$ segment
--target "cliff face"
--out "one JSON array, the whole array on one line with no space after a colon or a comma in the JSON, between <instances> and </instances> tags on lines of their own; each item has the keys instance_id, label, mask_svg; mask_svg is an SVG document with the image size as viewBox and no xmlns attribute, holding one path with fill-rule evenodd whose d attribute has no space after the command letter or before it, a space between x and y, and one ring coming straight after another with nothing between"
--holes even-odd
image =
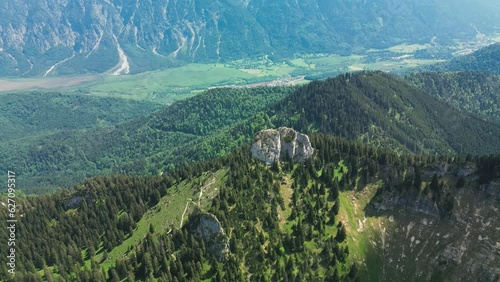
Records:
<instances>
[{"instance_id":1,"label":"cliff face","mask_svg":"<svg viewBox=\"0 0 500 282\"><path fill-rule=\"evenodd\" d=\"M461 165L449 165L443 162L435 162L423 170L425 186L431 182L431 175L439 175L439 183L443 184L439 189L441 196L429 197L424 190L417 192L413 187L382 192L371 199L367 207L362 210L367 213L359 225L352 223L353 227L348 234L355 236L373 236L370 241L370 247L376 264L364 263L367 268L379 268L380 272L378 278L382 281L391 281L396 277L402 281L458 281L467 277L466 281L499 281L500 277L500 220L498 216L500 197L500 185L498 178L480 185L477 167L472 161ZM459 189L459 177L463 182Z\"/></svg>"},{"instance_id":2,"label":"cliff face","mask_svg":"<svg viewBox=\"0 0 500 282\"><path fill-rule=\"evenodd\" d=\"M314 151L312 147L308 136L297 132L290 128L282 127L276 130L272 129L264 130L259 132L256 137L256 140L251 148L251 152L254 158L266 163L266 165L271 165L275 162L282 160L288 159L300 162L304 162L312 156Z\"/></svg>"}]
</instances>

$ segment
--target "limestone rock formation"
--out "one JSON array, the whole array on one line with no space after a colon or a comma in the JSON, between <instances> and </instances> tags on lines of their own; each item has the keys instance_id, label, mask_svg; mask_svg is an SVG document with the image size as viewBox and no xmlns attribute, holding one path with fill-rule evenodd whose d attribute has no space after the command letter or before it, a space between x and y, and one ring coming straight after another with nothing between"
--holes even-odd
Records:
<instances>
[{"instance_id":1,"label":"limestone rock formation","mask_svg":"<svg viewBox=\"0 0 500 282\"><path fill-rule=\"evenodd\" d=\"M376 210L380 212L391 210L396 207L400 207L412 212L417 213L422 213L438 217L440 216L440 212L438 206L432 200L416 195L409 195L405 196L395 195L384 197L378 201L372 201L371 203Z\"/></svg>"},{"instance_id":2,"label":"limestone rock formation","mask_svg":"<svg viewBox=\"0 0 500 282\"><path fill-rule=\"evenodd\" d=\"M278 129L269 129L261 131L256 136L255 141L251 148L251 152L253 157L261 161L266 163L266 165L271 165L275 162L286 159L289 159L300 162L304 162L313 155L314 150L312 147L308 136L298 132L293 129L285 127L281 127Z\"/></svg>"},{"instance_id":3,"label":"limestone rock formation","mask_svg":"<svg viewBox=\"0 0 500 282\"><path fill-rule=\"evenodd\" d=\"M91 198L90 197L89 195L74 195L64 201L64 205L66 209L72 209L80 207L81 202L83 201L87 201Z\"/></svg>"},{"instance_id":4,"label":"limestone rock formation","mask_svg":"<svg viewBox=\"0 0 500 282\"><path fill-rule=\"evenodd\" d=\"M207 250L215 255L219 261L224 261L229 252L229 239L225 233L219 221L213 214L207 213L201 213L194 215L191 219L190 217L189 227L195 238L203 241L207 248Z\"/></svg>"}]
</instances>

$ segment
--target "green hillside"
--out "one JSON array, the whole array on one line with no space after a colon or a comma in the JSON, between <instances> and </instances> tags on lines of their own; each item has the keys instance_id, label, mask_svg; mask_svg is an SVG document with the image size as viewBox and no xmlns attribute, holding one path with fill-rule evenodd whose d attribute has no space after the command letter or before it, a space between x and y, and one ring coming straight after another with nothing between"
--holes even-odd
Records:
<instances>
[{"instance_id":1,"label":"green hillside","mask_svg":"<svg viewBox=\"0 0 500 282\"><path fill-rule=\"evenodd\" d=\"M471 71L484 72L494 74L500 74L500 43L496 43L480 49L470 54L456 57L449 61L442 63L437 64L426 68L428 70L444 72L457 71Z\"/></svg>"},{"instance_id":2,"label":"green hillside","mask_svg":"<svg viewBox=\"0 0 500 282\"><path fill-rule=\"evenodd\" d=\"M37 188L33 192L42 188L69 187L89 176L122 173L141 175L158 175L165 171L196 161L202 161L222 156L244 144L250 142L257 131L268 127L290 126L304 132L323 132L402 152L431 152L471 154L484 154L497 153L500 136L500 126L459 111L423 92L402 79L379 72L362 72L340 76L295 88L213 89L192 98L177 102L161 111L148 117L114 127L66 131L16 142L6 142L0 145L0 154L7 162L1 164L2 169L18 170L25 189Z\"/></svg>"},{"instance_id":3,"label":"green hillside","mask_svg":"<svg viewBox=\"0 0 500 282\"><path fill-rule=\"evenodd\" d=\"M319 132L330 133L353 140L361 140L365 142L397 150L410 150L416 152L431 152L487 154L497 153L500 140L500 127L459 111L399 78L380 72L360 72L358 73L342 75L322 81L313 82L297 90L290 96L278 103L273 112L275 124L289 126L305 132Z\"/></svg>"},{"instance_id":4,"label":"green hillside","mask_svg":"<svg viewBox=\"0 0 500 282\"><path fill-rule=\"evenodd\" d=\"M52 134L58 131L112 126L142 117L160 109L162 105L153 103L111 98L101 98L83 95L68 95L59 93L43 92L32 92L28 93L0 94L0 142L3 142L42 135Z\"/></svg>"},{"instance_id":5,"label":"green hillside","mask_svg":"<svg viewBox=\"0 0 500 282\"><path fill-rule=\"evenodd\" d=\"M500 101L500 76L476 72L451 72L447 73L430 72L416 73L405 77L425 92L436 96L458 108L494 122L500 123L500 111L499 107Z\"/></svg>"},{"instance_id":6,"label":"green hillside","mask_svg":"<svg viewBox=\"0 0 500 282\"><path fill-rule=\"evenodd\" d=\"M152 116L140 118L117 126L85 129L61 130L51 134L4 142L0 144L2 159L7 161L0 163L1 169L17 171L25 191L38 193L45 190L51 190L58 187L69 187L89 176L123 173L159 175L162 171L173 168L175 164L181 164L195 157L179 153L176 150L194 143L202 143L205 137L196 135L182 129L169 131L164 131L156 128L172 121L178 122L179 127L183 126L182 112L187 113L194 109L204 110L199 112L192 112L192 116L186 118L190 125L199 129L203 125L210 125L219 129L243 120L265 109L292 91L294 88L271 88L231 89L227 88L210 90L201 95L176 103ZM238 107L232 107L230 111L220 106L228 103L242 105ZM224 119L213 119L214 115L224 116ZM224 152L215 152L217 156Z\"/></svg>"},{"instance_id":7,"label":"green hillside","mask_svg":"<svg viewBox=\"0 0 500 282\"><path fill-rule=\"evenodd\" d=\"M366 281L390 280L397 276L421 280L467 275L497 278L498 264L494 242L500 239L494 227L499 225L493 211L497 206L500 157L468 158L408 154L398 155L388 150L323 134L311 135L311 142L316 151L314 158L304 164L285 161L270 168L252 159L248 144L221 159L187 166L160 176L138 177L121 175L88 179L74 188L44 196L24 196L17 199L19 205L18 240L26 243L17 246L18 264L17 279L34 281L49 280L109 281L158 279L162 281L245 281L249 280ZM221 235L228 244L225 255L219 258L213 248L215 241L204 241L195 237L196 224L202 216L215 217L225 231ZM453 252L465 248L458 259ZM1 267L1 277L7 277L6 268ZM415 258L425 258L422 264L415 264ZM448 242L459 237L456 247ZM9 231L1 229L2 237ZM8 211L1 209L2 217Z\"/></svg>"}]
</instances>

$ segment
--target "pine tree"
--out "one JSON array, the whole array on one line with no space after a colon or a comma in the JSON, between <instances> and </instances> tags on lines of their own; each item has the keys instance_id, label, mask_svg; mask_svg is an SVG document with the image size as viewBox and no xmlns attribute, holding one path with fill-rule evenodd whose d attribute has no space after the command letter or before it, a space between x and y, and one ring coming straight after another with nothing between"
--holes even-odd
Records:
<instances>
[{"instance_id":1,"label":"pine tree","mask_svg":"<svg viewBox=\"0 0 500 282\"><path fill-rule=\"evenodd\" d=\"M420 191L422 182L422 178L421 173L418 167L415 170L414 180L413 182L413 186L419 193Z\"/></svg>"},{"instance_id":2,"label":"pine tree","mask_svg":"<svg viewBox=\"0 0 500 282\"><path fill-rule=\"evenodd\" d=\"M340 243L344 241L345 240L347 236L346 233L345 228L342 224L338 229L337 232L337 236L336 234L335 240Z\"/></svg>"}]
</instances>

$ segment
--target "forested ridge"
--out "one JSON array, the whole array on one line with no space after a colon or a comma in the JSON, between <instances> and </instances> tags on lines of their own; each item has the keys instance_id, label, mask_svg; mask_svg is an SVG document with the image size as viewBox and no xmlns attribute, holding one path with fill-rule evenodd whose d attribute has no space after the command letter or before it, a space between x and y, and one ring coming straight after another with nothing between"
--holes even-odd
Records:
<instances>
[{"instance_id":1,"label":"forested ridge","mask_svg":"<svg viewBox=\"0 0 500 282\"><path fill-rule=\"evenodd\" d=\"M500 121L500 111L499 107L500 101L500 76L492 74L477 72L464 71L460 72L432 72L416 73L405 77L410 81L427 93L436 96L458 108L467 111L485 119L499 123Z\"/></svg>"},{"instance_id":2,"label":"forested ridge","mask_svg":"<svg viewBox=\"0 0 500 282\"><path fill-rule=\"evenodd\" d=\"M30 92L28 93L5 93L0 96L0 142L26 138L32 138L38 135L51 134L60 130L69 130L112 126L145 116L163 107L163 105L150 102L145 102L112 98L97 97L79 94L65 94L53 92Z\"/></svg>"},{"instance_id":3,"label":"forested ridge","mask_svg":"<svg viewBox=\"0 0 500 282\"><path fill-rule=\"evenodd\" d=\"M265 111L271 105L285 97L294 91L295 87L278 87L274 88L259 88L255 89L241 88L233 89L229 91L223 88L207 90L202 96L189 99L180 103L176 103L153 116L150 122L151 127L165 131L182 132L182 133L207 136L220 129L234 124L251 117L259 112Z\"/></svg>"},{"instance_id":4,"label":"forested ridge","mask_svg":"<svg viewBox=\"0 0 500 282\"><path fill-rule=\"evenodd\" d=\"M429 213L435 220L450 224L464 222L460 211L464 193L482 197L478 204L487 203L495 206L494 200L499 196L500 160L498 148L500 133L499 125L460 111L441 100L425 93L417 82L426 79L445 84L466 79L465 74L413 75L414 86L403 79L379 72L360 72L340 76L294 88L213 89L184 101L177 102L152 115L114 126L63 131L27 140L6 142L9 148L0 152L8 162L0 164L16 171L18 187L51 184L55 186L80 183L69 189L37 196L20 193L16 199L18 219L16 281L202 281L358 281L387 278L392 270L379 253L386 239L396 246L401 243L397 233L385 238L373 226L381 226L379 207ZM287 126L308 134L315 150L314 157L304 164L286 160L268 167L252 158L249 146L258 130ZM223 257L215 253L212 244L196 237L195 226L203 213L217 218L227 237L227 252ZM462 275L448 262L437 268L424 270L437 279L447 272ZM8 277L5 258L0 258L0 277ZM381 254L393 258L401 254L395 248ZM494 258L485 274L495 278ZM479 251L466 256L475 261L484 254ZM436 245L436 249L447 255L447 245ZM370 220L371 227L362 227L361 222ZM477 75L479 79L489 80L490 76ZM480 231L492 235L490 228ZM5 237L8 230L2 229L0 233ZM361 233L364 228L372 228L366 233Z\"/></svg>"},{"instance_id":5,"label":"forested ridge","mask_svg":"<svg viewBox=\"0 0 500 282\"><path fill-rule=\"evenodd\" d=\"M70 129L28 139L1 143L0 156L7 161L0 163L3 169L17 170L26 188L36 187L36 191L43 192L41 188L50 189L63 186L70 186L92 175L128 173L139 174L157 174L167 169L171 169L174 163L184 164L191 157L178 152L180 148L204 142L205 136L197 136L198 131L203 130L208 135L213 135L219 130L260 112L291 92L293 88L277 88L232 89L228 88L210 90L203 94L183 101L177 102L154 115L143 117L115 126L80 130ZM231 103L231 99L241 102L241 106L228 109L216 105ZM190 115L184 119L179 119L183 114ZM170 127L168 131L161 130L164 126ZM219 113L224 119L215 118ZM190 107L201 111L190 111ZM236 147L227 148L228 152ZM171 121L175 125L169 125Z\"/></svg>"},{"instance_id":6,"label":"forested ridge","mask_svg":"<svg viewBox=\"0 0 500 282\"><path fill-rule=\"evenodd\" d=\"M280 101L274 109L276 124L290 126L304 132L312 132L317 131L384 146L417 152L446 152L484 154L498 152L498 145L500 141L500 129L498 125L483 121L474 116L465 114L396 77L380 72L361 72L342 75L322 81L313 82L297 90L289 97Z\"/></svg>"},{"instance_id":7,"label":"forested ridge","mask_svg":"<svg viewBox=\"0 0 500 282\"><path fill-rule=\"evenodd\" d=\"M500 74L500 43L495 43L488 46L482 48L470 54L456 57L446 62L441 63L428 67L423 68L431 71L443 72L458 71L466 71L483 72L493 74Z\"/></svg>"},{"instance_id":8,"label":"forested ridge","mask_svg":"<svg viewBox=\"0 0 500 282\"><path fill-rule=\"evenodd\" d=\"M257 131L270 127L289 126L304 132L323 132L403 152L425 152L486 154L499 152L500 126L477 117L457 110L446 103L430 96L401 78L378 72L360 72L314 82L297 88L280 87L276 88L227 89L214 89L174 104L155 114L113 127L79 130L68 130L26 140L0 143L0 155L5 161L0 166L4 169L17 170L26 188L47 189L64 186L68 187L89 176L118 174L157 175L164 171L173 169L195 161L203 161L223 156L239 146L250 143Z\"/></svg>"},{"instance_id":9,"label":"forested ridge","mask_svg":"<svg viewBox=\"0 0 500 282\"><path fill-rule=\"evenodd\" d=\"M23 215L18 221L17 252L17 281L120 281L144 281L155 278L161 281L267 281L341 281L361 280L368 275L358 253L351 255L346 240L351 235L338 216L339 211L344 212L339 198L349 191L357 191L368 185L379 185L378 196L387 193L416 193L436 203L442 217L447 216L453 208L454 191L442 188L441 180L449 174L429 176L423 172L441 161L455 168L472 163L478 167L477 177L467 177L468 188L500 179L500 157L463 157L416 155L412 153L396 154L390 150L345 140L331 135L313 134L310 139L316 151L314 159L303 164L286 161L269 168L251 158L248 144L222 158L208 162L192 164L160 176L132 176L120 175L91 178L71 189L42 196L24 196L17 199L18 213ZM195 179L204 174L224 170L226 175L217 185L218 192L206 209L193 211L190 218L201 212L209 212L218 218L229 237L229 255L223 260L217 259L202 240L194 238L188 222L182 227L162 224L150 225L146 230L137 228L141 221L149 221L144 215L148 210L169 209L169 205L160 207L158 203L166 199L172 202L179 192L180 183L191 182L194 188L204 184ZM106 256L136 232L140 232L141 242L124 250L124 257L111 261ZM2 263L0 276L7 277L6 264ZM7 230L2 228L3 237Z\"/></svg>"}]
</instances>

